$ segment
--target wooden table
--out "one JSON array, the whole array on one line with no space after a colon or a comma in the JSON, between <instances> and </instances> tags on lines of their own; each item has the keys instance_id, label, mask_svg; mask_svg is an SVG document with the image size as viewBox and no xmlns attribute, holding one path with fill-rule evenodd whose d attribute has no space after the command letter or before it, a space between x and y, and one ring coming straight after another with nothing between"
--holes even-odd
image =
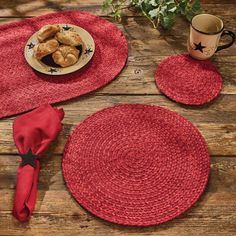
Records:
<instances>
[{"instance_id":1,"label":"wooden table","mask_svg":"<svg viewBox=\"0 0 236 236\"><path fill-rule=\"evenodd\" d=\"M65 111L64 128L58 139L53 145L42 160L39 180L37 205L30 222L22 224L13 218L11 214L17 167L20 159L12 139L12 122L14 118L2 119L0 123L0 235L85 235L98 235L103 236L120 235L201 235L205 236L212 235L236 235L236 45L234 44L231 48L218 53L212 60L222 74L224 83L222 93L212 104L201 107L192 107L180 105L171 101L159 92L154 83L153 75L157 64L164 58L172 54L186 52L186 41L189 29L188 23L179 17L173 29L166 31L153 29L150 23L144 17L128 12L122 23L117 25L125 34L129 43L129 57L126 67L117 79L104 88L88 95L59 104ZM70 195L64 183L61 170L61 161L63 149L68 136L78 123L91 114L101 109L119 103L140 103L161 105L182 114L196 125L208 143L211 156L211 174L208 186L205 193L197 203L189 210L178 218L159 226L144 228L118 226L96 218L81 208ZM30 0L0 1L0 9L1 23L20 20L19 18L30 17L67 9L78 9L94 13L110 20L101 10L102 0L77 0L72 1L54 0L42 0L36 1ZM206 12L219 15L223 18L226 27L236 32L236 0L209 0L201 3Z\"/></svg>"}]
</instances>

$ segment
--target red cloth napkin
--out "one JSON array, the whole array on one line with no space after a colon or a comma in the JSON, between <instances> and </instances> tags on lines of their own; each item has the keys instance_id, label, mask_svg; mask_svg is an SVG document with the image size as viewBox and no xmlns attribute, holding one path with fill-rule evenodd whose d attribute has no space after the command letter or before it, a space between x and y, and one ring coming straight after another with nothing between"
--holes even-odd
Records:
<instances>
[{"instance_id":1,"label":"red cloth napkin","mask_svg":"<svg viewBox=\"0 0 236 236\"><path fill-rule=\"evenodd\" d=\"M20 221L25 221L29 219L35 206L37 193L37 183L40 166L39 159L41 154L47 149L50 144L57 136L61 130L62 126L61 121L64 117L64 113L63 109L57 109L48 104L46 104L28 113L22 115L16 118L13 124L13 133L14 141L22 158L22 161L18 169L17 174L17 179L15 196L14 200L13 215Z\"/></svg>"}]
</instances>

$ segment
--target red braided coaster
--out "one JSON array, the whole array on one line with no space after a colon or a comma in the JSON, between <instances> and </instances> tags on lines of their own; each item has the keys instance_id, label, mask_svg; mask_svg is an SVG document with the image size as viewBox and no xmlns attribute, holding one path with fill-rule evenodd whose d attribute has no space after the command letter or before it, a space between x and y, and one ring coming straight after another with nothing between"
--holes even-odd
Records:
<instances>
[{"instance_id":1,"label":"red braided coaster","mask_svg":"<svg viewBox=\"0 0 236 236\"><path fill-rule=\"evenodd\" d=\"M64 12L50 14L0 26L0 55L1 59L0 68L0 118L26 111L34 108L46 103L54 103L67 100L90 92L102 87L113 80L120 72L125 65L128 54L128 47L126 39L120 30L113 24L99 17L85 12L73 11L62 11ZM67 75L55 76L45 75L35 71L27 64L23 54L25 45L30 36L38 30L44 25L53 23L72 24L77 25L88 31L92 36L95 42L95 52L91 61L82 69L76 72Z\"/></svg>"},{"instance_id":2,"label":"red braided coaster","mask_svg":"<svg viewBox=\"0 0 236 236\"><path fill-rule=\"evenodd\" d=\"M156 83L160 90L167 96L177 102L189 105L201 105L211 101L218 95L221 89L222 85L222 79L220 74L215 67L210 61L202 61L196 60L192 58L188 55L173 55L164 60L159 64L155 73L155 77Z\"/></svg>"},{"instance_id":3,"label":"red braided coaster","mask_svg":"<svg viewBox=\"0 0 236 236\"><path fill-rule=\"evenodd\" d=\"M176 113L158 106L140 105L120 105L102 110L94 114L78 125L68 141L65 149L62 167L65 180L70 191L79 204L95 215L111 222L127 225L146 226L159 224L178 216L192 206L203 192L207 182L210 169L210 162L206 144L199 132L189 121Z\"/></svg>"}]
</instances>

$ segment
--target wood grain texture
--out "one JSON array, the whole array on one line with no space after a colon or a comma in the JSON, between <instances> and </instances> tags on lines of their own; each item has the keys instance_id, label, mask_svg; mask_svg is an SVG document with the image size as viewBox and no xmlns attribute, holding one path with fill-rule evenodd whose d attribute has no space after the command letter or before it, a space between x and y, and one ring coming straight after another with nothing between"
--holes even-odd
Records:
<instances>
[{"instance_id":1,"label":"wood grain texture","mask_svg":"<svg viewBox=\"0 0 236 236\"><path fill-rule=\"evenodd\" d=\"M122 23L119 24L107 16L106 12L101 11L102 0L22 0L8 1L0 0L0 24L3 24L56 11L79 9L83 11L88 11L111 21L123 31L129 43L129 55L127 65L118 78L107 86L93 93L56 105L65 109L65 115L63 131L44 156L42 160L38 186L39 190L36 208L30 222L22 224L18 222L11 216L12 202L14 194L17 167L20 159L12 139L12 123L15 117L0 120L0 235L74 235L91 236L95 235L104 236L148 235L183 236L195 235L230 236L236 235L236 43L230 48L216 54L212 60L222 74L223 80L223 88L220 96L210 104L199 107L191 107L178 104L170 100L160 93L154 82L153 75L159 62L171 54L186 52L186 42L189 30L189 23L179 16L174 27L170 30L165 31L161 28L153 29L147 19L135 11L126 11ZM61 162L64 146L69 135L78 123L93 113L106 107L124 103L139 103L159 105L177 112L189 119L200 131L207 142L211 156L211 174L206 191L199 201L188 211L176 219L158 226L145 228L119 226L96 218L78 205L67 190L63 178L61 170ZM236 32L236 0L201 0L205 12L219 15L224 21L226 28Z\"/></svg>"}]
</instances>

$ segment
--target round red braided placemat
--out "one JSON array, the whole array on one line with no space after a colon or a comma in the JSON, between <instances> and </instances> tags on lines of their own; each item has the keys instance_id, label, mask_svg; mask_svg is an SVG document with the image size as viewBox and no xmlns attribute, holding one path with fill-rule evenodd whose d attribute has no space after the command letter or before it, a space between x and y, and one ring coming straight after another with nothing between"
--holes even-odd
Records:
<instances>
[{"instance_id":1,"label":"round red braided placemat","mask_svg":"<svg viewBox=\"0 0 236 236\"><path fill-rule=\"evenodd\" d=\"M201 105L211 101L218 95L221 89L222 85L222 79L220 74L215 67L210 61L202 61L196 60L192 58L188 55L182 54L184 55L175 55L171 56L164 60L159 64L155 73L155 77L156 83L160 90L167 96L177 102L189 105Z\"/></svg>"},{"instance_id":2,"label":"round red braided placemat","mask_svg":"<svg viewBox=\"0 0 236 236\"><path fill-rule=\"evenodd\" d=\"M1 61L0 68L1 72L0 77L0 117L4 117L26 111L34 108L42 104L49 103L54 103L67 100L87 93L95 90L105 85L114 79L120 72L125 65L128 54L128 47L126 39L120 30L113 24L99 17L85 12L75 11L62 11L64 12L50 14L0 26L0 53ZM87 66L80 70L71 74L59 76L55 76L45 75L34 71L27 63L23 54L25 45L30 36L45 24L61 23L78 25L88 31L94 39L95 43L95 52L93 58Z\"/></svg>"},{"instance_id":3,"label":"round red braided placemat","mask_svg":"<svg viewBox=\"0 0 236 236\"><path fill-rule=\"evenodd\" d=\"M207 182L210 169L210 164L207 146L199 131L187 120L176 113L158 106L140 105L120 105L102 110L94 114L78 125L67 142L62 163L64 178L69 190L78 203L96 216L115 223L127 225L146 226L159 224L178 216L192 206L203 192Z\"/></svg>"}]
</instances>

